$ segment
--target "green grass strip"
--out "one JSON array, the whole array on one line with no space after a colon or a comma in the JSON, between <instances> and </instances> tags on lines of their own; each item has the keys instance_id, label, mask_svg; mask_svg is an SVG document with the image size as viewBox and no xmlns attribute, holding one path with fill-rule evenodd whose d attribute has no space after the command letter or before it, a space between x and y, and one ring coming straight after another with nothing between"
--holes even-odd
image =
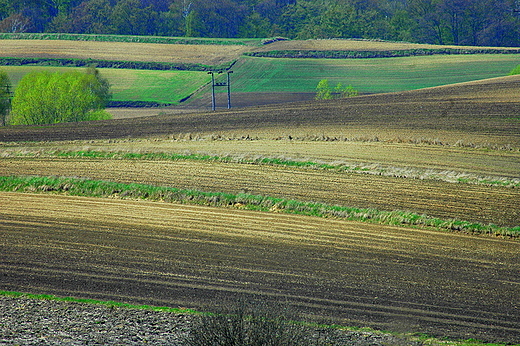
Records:
<instances>
[{"instance_id":1,"label":"green grass strip","mask_svg":"<svg viewBox=\"0 0 520 346\"><path fill-rule=\"evenodd\" d=\"M492 234L516 238L520 237L520 227L503 227L492 224L487 225L454 219L445 220L415 213L402 211L383 211L375 209L356 208L344 206L330 205L323 203L305 202L289 199L247 194L231 194L220 192L206 192L194 190L184 190L171 187L164 187L141 184L126 184L107 181L60 177L20 176L0 177L0 191L35 193L52 193L91 197L106 197L126 199L139 199L220 207L230 207L268 212L278 212L328 218L340 218L350 220L397 226L408 226L449 231L454 231L477 234Z\"/></svg>"},{"instance_id":2,"label":"green grass strip","mask_svg":"<svg viewBox=\"0 0 520 346\"><path fill-rule=\"evenodd\" d=\"M178 63L156 62L128 61L109 60L87 59L55 58L36 58L0 57L0 65L5 66L22 66L26 65L37 66L52 66L75 67L86 67L109 68L127 69L148 70L159 70L163 71L167 70L184 71L202 71L225 70L230 68L234 62L231 62L216 66L197 64Z\"/></svg>"},{"instance_id":3,"label":"green grass strip","mask_svg":"<svg viewBox=\"0 0 520 346\"><path fill-rule=\"evenodd\" d=\"M202 314L202 313L192 309L184 308L178 308L164 307L145 305L139 305L124 303L113 301L105 301L93 299L66 297L62 297L46 294L34 294L0 290L0 296L3 296L17 298L23 298L41 300L45 300L80 303L86 304L101 305L112 307L131 309L149 310L153 311L170 312L182 314L188 313L191 314Z\"/></svg>"}]
</instances>

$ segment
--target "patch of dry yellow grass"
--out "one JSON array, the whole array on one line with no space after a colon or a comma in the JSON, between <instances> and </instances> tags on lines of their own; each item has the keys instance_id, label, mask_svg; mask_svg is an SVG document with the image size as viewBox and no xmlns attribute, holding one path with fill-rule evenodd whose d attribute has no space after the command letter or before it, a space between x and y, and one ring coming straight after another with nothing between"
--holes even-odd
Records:
<instances>
[{"instance_id":1,"label":"patch of dry yellow grass","mask_svg":"<svg viewBox=\"0 0 520 346\"><path fill-rule=\"evenodd\" d=\"M0 52L0 57L23 57L46 58L96 59L103 60L158 62L184 63L216 65L234 60L251 47L236 45L200 45L137 43L113 42L78 41L56 40L1 40L2 48Z\"/></svg>"}]
</instances>

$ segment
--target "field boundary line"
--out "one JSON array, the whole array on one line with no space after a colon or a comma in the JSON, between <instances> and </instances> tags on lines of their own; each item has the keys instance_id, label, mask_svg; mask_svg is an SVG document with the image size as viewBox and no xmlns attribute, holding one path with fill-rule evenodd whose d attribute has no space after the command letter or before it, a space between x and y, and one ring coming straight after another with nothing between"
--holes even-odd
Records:
<instances>
[{"instance_id":1,"label":"field boundary line","mask_svg":"<svg viewBox=\"0 0 520 346\"><path fill-rule=\"evenodd\" d=\"M398 167L371 163L323 162L307 160L296 160L288 158L266 157L249 158L240 156L227 155L223 156L206 154L140 153L113 151L101 151L91 150L69 151L52 150L46 151L39 149L33 152L26 150L22 152L13 152L5 149L0 151L0 157L34 157L90 159L100 158L105 159L138 160L194 161L262 165L289 167L301 169L307 169L330 170L347 173L376 175L409 179L430 180L452 183L458 183L515 188L520 187L520 178L515 178L500 176L487 176L459 171L406 167Z\"/></svg>"},{"instance_id":2,"label":"field boundary line","mask_svg":"<svg viewBox=\"0 0 520 346\"><path fill-rule=\"evenodd\" d=\"M487 225L455 219L441 219L415 213L397 210L391 211L384 211L371 208L358 208L300 201L289 199L247 194L234 194L219 192L205 192L194 190L183 190L175 188L132 183L126 184L106 181L64 177L13 176L9 177L0 177L0 191L65 194L76 196L145 200L194 204L218 207L223 207L270 212L296 214L326 218L335 218L395 226L424 228L446 231L454 231L480 235L485 234L508 237L516 239L520 238L520 226L512 227L503 227L492 224Z\"/></svg>"}]
</instances>

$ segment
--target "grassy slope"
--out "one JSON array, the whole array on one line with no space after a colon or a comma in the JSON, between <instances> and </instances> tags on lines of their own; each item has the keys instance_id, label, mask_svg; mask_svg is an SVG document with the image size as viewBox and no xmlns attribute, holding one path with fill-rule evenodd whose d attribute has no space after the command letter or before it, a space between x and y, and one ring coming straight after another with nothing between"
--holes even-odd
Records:
<instances>
[{"instance_id":1,"label":"grassy slope","mask_svg":"<svg viewBox=\"0 0 520 346\"><path fill-rule=\"evenodd\" d=\"M314 92L317 84L322 78L327 78L332 86L341 83L345 85L351 84L362 93L376 93L409 90L490 78L506 75L519 61L519 57L512 55L467 55L445 56L433 56L393 58L359 59L298 59L244 58L234 69L232 85L235 92Z\"/></svg>"},{"instance_id":2,"label":"grassy slope","mask_svg":"<svg viewBox=\"0 0 520 346\"><path fill-rule=\"evenodd\" d=\"M233 69L232 84L233 92L257 93L262 92L302 92L313 93L319 80L327 77L333 86L338 83L351 84L362 93L376 93L409 90L507 75L520 61L517 54L485 54L481 55L445 55L392 58L360 59L277 59L242 57ZM48 40L3 40L4 46L0 56L12 56L88 58L96 57L100 59L138 61L175 61L181 63L197 63L208 64L228 62L240 56L241 52L270 49L347 49L352 50L361 49L377 51L383 49L402 49L423 46L398 43L331 40L311 41L285 41L258 47L259 41L239 41L244 45L237 45L227 41L218 42L208 41L209 45L191 44L199 42L188 40L181 44L135 43L136 37L116 37L108 36L103 38L117 40L121 42L64 41ZM154 72L126 72L106 72L114 85L115 100L133 100L163 102L174 102L190 94L209 80L203 72L182 74L168 71ZM15 84L25 69L31 70L35 67L10 67L10 74ZM225 92L224 88L218 88L217 92ZM178 82L190 87L185 88ZM123 39L131 40L124 43ZM432 48L441 46L426 46Z\"/></svg>"},{"instance_id":3,"label":"grassy slope","mask_svg":"<svg viewBox=\"0 0 520 346\"><path fill-rule=\"evenodd\" d=\"M434 56L395 58L342 60L332 59L281 59L244 57L234 66L231 84L233 92L244 93L279 92L314 92L319 79L328 78L332 86L341 83L345 85L351 84L362 93L376 93L402 91L483 79L506 75L518 62L518 58L513 55L460 55L458 56ZM111 82L115 100L150 101L165 103L174 103L191 94L211 80L205 72L185 71L163 71L112 69L100 69L105 77ZM77 68L33 66L7 66L2 68L7 72L15 86L25 73L39 70L64 71ZM225 92L225 88L219 88L216 92Z\"/></svg>"},{"instance_id":4,"label":"grassy slope","mask_svg":"<svg viewBox=\"0 0 520 346\"><path fill-rule=\"evenodd\" d=\"M206 72L186 71L162 71L140 70L116 69L100 69L102 76L110 81L114 101L149 101L163 103L176 103L194 92L203 85L210 81L210 77ZM83 68L54 67L34 66L8 66L0 68L7 72L14 86L16 86L19 81L26 73L45 70L48 71L58 71L62 72L74 70L83 71Z\"/></svg>"}]
</instances>

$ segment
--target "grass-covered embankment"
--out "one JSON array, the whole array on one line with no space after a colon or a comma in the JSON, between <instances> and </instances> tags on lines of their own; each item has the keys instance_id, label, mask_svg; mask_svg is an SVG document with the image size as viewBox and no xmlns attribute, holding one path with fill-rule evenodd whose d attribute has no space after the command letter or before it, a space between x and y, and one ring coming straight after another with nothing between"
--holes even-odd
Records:
<instances>
[{"instance_id":1,"label":"grass-covered embankment","mask_svg":"<svg viewBox=\"0 0 520 346\"><path fill-rule=\"evenodd\" d=\"M202 71L225 70L230 68L233 62L216 66L205 65L201 64L180 63L156 62L128 61L112 60L88 59L58 58L42 58L10 57L0 57L0 66L23 66L27 65L36 66L51 66L74 67L86 67L111 68L145 70L176 71Z\"/></svg>"},{"instance_id":2,"label":"grass-covered embankment","mask_svg":"<svg viewBox=\"0 0 520 346\"><path fill-rule=\"evenodd\" d=\"M447 55L489 54L520 54L520 49L502 49L498 48L494 49L486 48L479 49L471 48L473 49L438 48L434 49L420 48L415 49L383 50L349 50L278 50L258 52L251 52L245 53L245 55L255 57L284 58L302 58L325 59L352 59L383 58L408 57L418 56Z\"/></svg>"},{"instance_id":3,"label":"grass-covered embankment","mask_svg":"<svg viewBox=\"0 0 520 346\"><path fill-rule=\"evenodd\" d=\"M193 204L220 207L231 207L268 212L279 212L320 217L331 217L396 226L403 225L448 231L457 231L478 234L492 234L513 237L520 237L520 227L502 227L491 224L487 225L459 220L444 220L411 212L399 211L383 211L371 208L367 209L342 206L328 205L323 203L305 202L295 200L243 193L239 194L232 194L221 192L206 192L194 190L185 190L169 187L165 187L142 184L127 184L104 181L62 177L34 177L12 176L10 177L0 177L0 190L10 192L43 193L64 193L75 196L136 199Z\"/></svg>"},{"instance_id":4,"label":"grass-covered embankment","mask_svg":"<svg viewBox=\"0 0 520 346\"><path fill-rule=\"evenodd\" d=\"M428 179L462 183L476 184L509 187L520 187L520 180L507 178L487 177L465 173L459 173L459 176L453 172L429 170L414 170L388 166L376 168L358 164L328 163L318 162L306 160L295 160L283 158L271 157L259 157L251 158L228 155L225 156L189 153L183 154L156 152L139 153L133 152L118 152L87 150L76 151L72 150L68 151L52 151L44 152L39 150L37 155L51 157L93 158L135 160L160 160L175 161L182 160L216 162L230 162L246 164L263 165L269 165L315 169L332 170L341 172L370 174L417 179ZM28 157L35 156L35 153L27 152L20 154L14 156ZM4 153L9 156L14 154Z\"/></svg>"}]
</instances>

